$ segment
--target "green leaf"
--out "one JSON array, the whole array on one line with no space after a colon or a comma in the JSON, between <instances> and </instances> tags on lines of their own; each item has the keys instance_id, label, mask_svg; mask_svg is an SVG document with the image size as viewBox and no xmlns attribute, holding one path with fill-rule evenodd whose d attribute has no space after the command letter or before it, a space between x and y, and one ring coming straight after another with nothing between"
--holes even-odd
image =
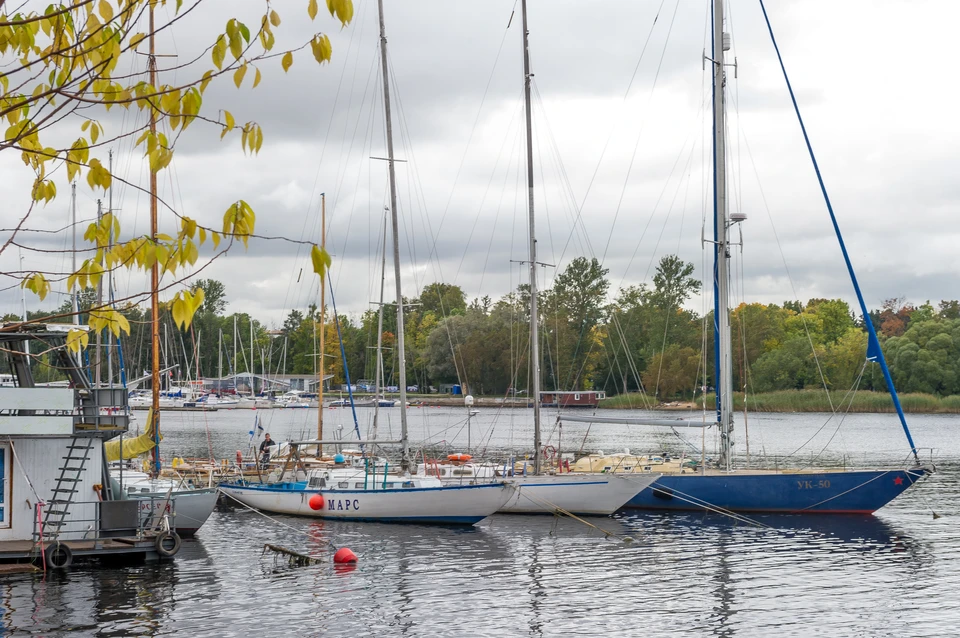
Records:
<instances>
[{"instance_id":1,"label":"green leaf","mask_svg":"<svg viewBox=\"0 0 960 638\"><path fill-rule=\"evenodd\" d=\"M238 23L238 28L240 33L243 37L248 44L250 41L250 33L249 29L246 25L242 23Z\"/></svg>"}]
</instances>

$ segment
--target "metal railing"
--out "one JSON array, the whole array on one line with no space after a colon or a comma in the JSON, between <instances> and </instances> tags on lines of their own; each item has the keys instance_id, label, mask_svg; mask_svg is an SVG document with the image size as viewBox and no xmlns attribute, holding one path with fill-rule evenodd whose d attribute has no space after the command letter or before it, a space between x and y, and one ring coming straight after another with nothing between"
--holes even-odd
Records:
<instances>
[{"instance_id":1,"label":"metal railing","mask_svg":"<svg viewBox=\"0 0 960 638\"><path fill-rule=\"evenodd\" d=\"M176 521L175 497L150 496L141 498L106 501L90 501L72 502L69 506L72 511L80 511L93 504L95 513L92 518L78 518L68 514L62 524L54 526L43 524L46 507L60 507L60 505L40 503L33 520L32 540L36 543L62 541L101 540L120 536L142 538L150 534L165 531L176 531Z\"/></svg>"}]
</instances>

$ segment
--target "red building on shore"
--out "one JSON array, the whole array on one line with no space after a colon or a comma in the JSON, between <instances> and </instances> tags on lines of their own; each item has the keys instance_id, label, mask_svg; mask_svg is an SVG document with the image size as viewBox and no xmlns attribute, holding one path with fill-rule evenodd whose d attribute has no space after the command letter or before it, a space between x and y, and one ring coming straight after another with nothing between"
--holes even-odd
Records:
<instances>
[{"instance_id":1,"label":"red building on shore","mask_svg":"<svg viewBox=\"0 0 960 638\"><path fill-rule=\"evenodd\" d=\"M541 407L549 407L572 408L576 407L591 408L597 408L600 400L605 398L605 392L601 391L544 391L540 393Z\"/></svg>"}]
</instances>

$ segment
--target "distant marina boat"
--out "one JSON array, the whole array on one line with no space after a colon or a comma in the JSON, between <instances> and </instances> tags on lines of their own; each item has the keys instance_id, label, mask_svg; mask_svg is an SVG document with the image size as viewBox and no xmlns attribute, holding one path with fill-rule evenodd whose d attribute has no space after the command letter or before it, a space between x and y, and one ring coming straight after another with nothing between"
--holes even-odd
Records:
<instances>
[{"instance_id":1,"label":"distant marina boat","mask_svg":"<svg viewBox=\"0 0 960 638\"><path fill-rule=\"evenodd\" d=\"M332 401L326 405L329 407L349 407L352 405L355 407L395 407L398 401L382 398L377 399L373 398L365 399L355 399L351 405L350 399L340 399Z\"/></svg>"}]
</instances>

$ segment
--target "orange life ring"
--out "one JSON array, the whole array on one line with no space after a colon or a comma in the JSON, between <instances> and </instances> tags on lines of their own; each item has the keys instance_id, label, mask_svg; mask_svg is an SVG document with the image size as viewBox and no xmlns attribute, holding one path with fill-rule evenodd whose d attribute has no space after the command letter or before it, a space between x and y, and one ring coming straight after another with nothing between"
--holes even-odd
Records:
<instances>
[{"instance_id":1,"label":"orange life ring","mask_svg":"<svg viewBox=\"0 0 960 638\"><path fill-rule=\"evenodd\" d=\"M543 446L542 453L543 457L544 456L546 460L551 460L556 457L557 451L555 447L551 445Z\"/></svg>"},{"instance_id":2,"label":"orange life ring","mask_svg":"<svg viewBox=\"0 0 960 638\"><path fill-rule=\"evenodd\" d=\"M448 455L447 459L451 461L462 462L469 461L472 457L471 455L462 453L452 454Z\"/></svg>"}]
</instances>

